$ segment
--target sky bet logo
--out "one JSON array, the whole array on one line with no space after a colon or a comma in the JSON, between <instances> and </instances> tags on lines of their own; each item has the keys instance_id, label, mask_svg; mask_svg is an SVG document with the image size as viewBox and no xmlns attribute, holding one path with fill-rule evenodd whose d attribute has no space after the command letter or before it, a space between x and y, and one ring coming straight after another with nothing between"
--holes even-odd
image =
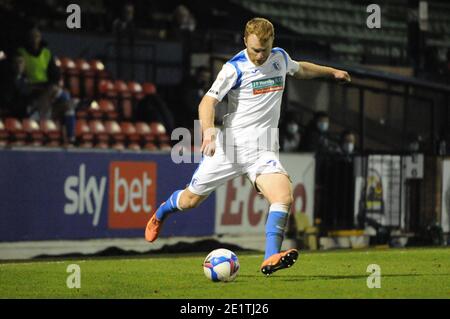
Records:
<instances>
[{"instance_id":1,"label":"sky bet logo","mask_svg":"<svg viewBox=\"0 0 450 319\"><path fill-rule=\"evenodd\" d=\"M108 213L108 227L114 229L122 229L143 228L148 220L149 215L156 203L156 164L145 162L111 162L109 169ZM78 175L66 178L64 186L65 195L67 200L64 206L64 211L65 215L86 214L92 215L92 226L98 226L104 200L106 187L107 177L103 176L99 177L93 176L88 176L85 164L81 164L79 168Z\"/></svg>"}]
</instances>

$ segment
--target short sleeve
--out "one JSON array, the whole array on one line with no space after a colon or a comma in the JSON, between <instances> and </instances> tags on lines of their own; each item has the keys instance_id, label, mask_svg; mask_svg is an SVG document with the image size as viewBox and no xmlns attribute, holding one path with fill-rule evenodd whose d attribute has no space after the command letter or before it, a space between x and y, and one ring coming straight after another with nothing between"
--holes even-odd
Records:
<instances>
[{"instance_id":1,"label":"short sleeve","mask_svg":"<svg viewBox=\"0 0 450 319\"><path fill-rule=\"evenodd\" d=\"M237 80L237 71L232 65L228 64L224 64L221 70L218 74L216 79L209 90L206 94L207 95L217 99L218 101L222 101L225 96L235 84Z\"/></svg>"},{"instance_id":2,"label":"short sleeve","mask_svg":"<svg viewBox=\"0 0 450 319\"><path fill-rule=\"evenodd\" d=\"M298 72L300 67L299 63L291 59L291 57L286 52L287 66L287 73L291 75L293 75L297 72Z\"/></svg>"}]
</instances>

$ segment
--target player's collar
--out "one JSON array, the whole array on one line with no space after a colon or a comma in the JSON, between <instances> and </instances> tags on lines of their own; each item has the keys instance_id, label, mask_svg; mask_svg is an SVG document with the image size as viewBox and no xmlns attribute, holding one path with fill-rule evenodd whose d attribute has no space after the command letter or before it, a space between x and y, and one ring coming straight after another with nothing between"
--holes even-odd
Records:
<instances>
[{"instance_id":1,"label":"player's collar","mask_svg":"<svg viewBox=\"0 0 450 319\"><path fill-rule=\"evenodd\" d=\"M244 52L246 58L249 62L254 68L259 68L263 67L267 64L273 53L271 52L266 60L263 64L258 66L254 64L251 60L248 55L247 48L246 49L245 47Z\"/></svg>"}]
</instances>

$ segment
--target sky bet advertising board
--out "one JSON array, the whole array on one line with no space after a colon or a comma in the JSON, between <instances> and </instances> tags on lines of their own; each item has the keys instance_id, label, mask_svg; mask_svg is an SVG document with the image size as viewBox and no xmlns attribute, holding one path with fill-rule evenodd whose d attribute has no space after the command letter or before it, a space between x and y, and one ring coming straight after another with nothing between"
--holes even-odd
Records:
<instances>
[{"instance_id":1,"label":"sky bet advertising board","mask_svg":"<svg viewBox=\"0 0 450 319\"><path fill-rule=\"evenodd\" d=\"M144 237L145 226L153 211L176 190L185 188L198 164L183 163L179 165L173 163L169 154L130 154L81 152L39 151L0 151L0 217L0 241L15 241L69 239ZM205 236L214 234L215 214L215 197L213 193L201 206L186 213L173 214L164 224L161 237L182 236Z\"/></svg>"}]
</instances>

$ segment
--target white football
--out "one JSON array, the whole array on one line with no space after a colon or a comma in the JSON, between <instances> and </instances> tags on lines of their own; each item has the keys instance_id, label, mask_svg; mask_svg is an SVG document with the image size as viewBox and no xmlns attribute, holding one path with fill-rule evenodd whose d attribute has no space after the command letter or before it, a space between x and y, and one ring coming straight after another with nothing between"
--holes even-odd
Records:
<instances>
[{"instance_id":1,"label":"white football","mask_svg":"<svg viewBox=\"0 0 450 319\"><path fill-rule=\"evenodd\" d=\"M240 265L236 254L229 250L221 248L214 250L208 254L203 263L203 268L205 276L209 279L214 282L229 282L234 280L238 274Z\"/></svg>"}]
</instances>

